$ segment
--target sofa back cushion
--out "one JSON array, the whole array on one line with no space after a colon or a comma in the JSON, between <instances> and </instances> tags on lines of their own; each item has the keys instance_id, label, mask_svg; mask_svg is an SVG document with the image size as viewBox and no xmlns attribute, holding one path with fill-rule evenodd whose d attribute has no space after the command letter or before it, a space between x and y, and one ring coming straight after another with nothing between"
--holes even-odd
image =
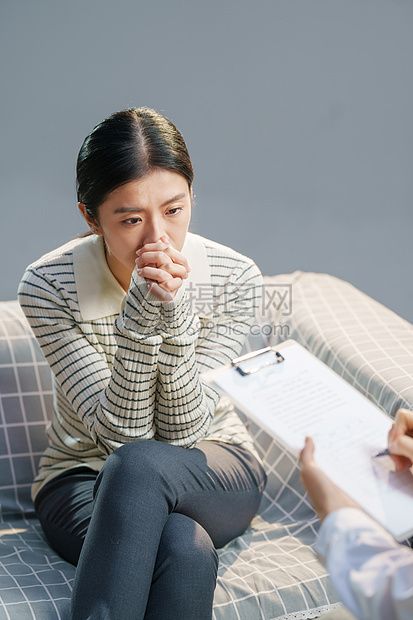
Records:
<instances>
[{"instance_id":1,"label":"sofa back cushion","mask_svg":"<svg viewBox=\"0 0 413 620\"><path fill-rule=\"evenodd\" d=\"M30 488L38 466L38 461L47 444L45 429L53 410L52 382L50 370L21 310L17 301L0 302L0 491L2 499L2 517L10 513L31 511Z\"/></svg>"},{"instance_id":2,"label":"sofa back cushion","mask_svg":"<svg viewBox=\"0 0 413 620\"><path fill-rule=\"evenodd\" d=\"M275 345L286 338L296 340L390 416L394 416L400 407L413 409L413 325L396 314L349 283L329 274L296 271L292 274L264 277L267 319L272 327L269 336L269 344Z\"/></svg>"}]
</instances>

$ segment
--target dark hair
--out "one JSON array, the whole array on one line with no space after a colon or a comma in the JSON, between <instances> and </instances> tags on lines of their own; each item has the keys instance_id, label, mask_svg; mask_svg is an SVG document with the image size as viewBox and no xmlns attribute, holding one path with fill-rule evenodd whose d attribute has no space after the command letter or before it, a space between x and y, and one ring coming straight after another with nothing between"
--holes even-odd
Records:
<instances>
[{"instance_id":1,"label":"dark hair","mask_svg":"<svg viewBox=\"0 0 413 620\"><path fill-rule=\"evenodd\" d=\"M156 111L145 107L129 109L114 113L97 125L85 139L79 152L76 169L76 184L78 201L84 204L89 215L97 220L99 207L111 191L130 181L142 178L154 169L161 168L176 172L184 176L191 191L194 174L192 166L184 139L172 122Z\"/></svg>"}]
</instances>

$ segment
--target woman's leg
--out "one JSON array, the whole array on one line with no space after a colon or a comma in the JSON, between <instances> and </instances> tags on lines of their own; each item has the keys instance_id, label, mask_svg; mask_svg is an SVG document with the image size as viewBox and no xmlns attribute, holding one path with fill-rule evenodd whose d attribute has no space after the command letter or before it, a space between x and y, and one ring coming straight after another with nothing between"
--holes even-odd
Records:
<instances>
[{"instance_id":1,"label":"woman's leg","mask_svg":"<svg viewBox=\"0 0 413 620\"><path fill-rule=\"evenodd\" d=\"M77 565L80 553L89 524L92 512L93 502L93 491L97 476L97 472L85 467L69 470L49 482L40 491L35 500L35 509L43 530L52 548L71 564Z\"/></svg>"},{"instance_id":2,"label":"woman's leg","mask_svg":"<svg viewBox=\"0 0 413 620\"><path fill-rule=\"evenodd\" d=\"M176 620L185 619L210 620L212 616L213 601L218 565L218 556L209 536L203 528L194 520L184 515L172 512L169 516L163 529L157 557L144 620Z\"/></svg>"},{"instance_id":3,"label":"woman's leg","mask_svg":"<svg viewBox=\"0 0 413 620\"><path fill-rule=\"evenodd\" d=\"M218 557L210 537L200 525L188 517L173 512L168 518L164 527L158 551L145 619L150 620L175 620L179 618L195 618L209 620L212 614L213 596L218 565ZM85 467L68 471L54 479L41 490L35 501L36 511L50 545L63 557L72 564L77 565L80 553L91 517L93 504L93 491L98 473Z\"/></svg>"},{"instance_id":4,"label":"woman's leg","mask_svg":"<svg viewBox=\"0 0 413 620\"><path fill-rule=\"evenodd\" d=\"M187 516L203 528L217 548L222 546L245 530L258 507L265 480L265 474L253 456L238 446L206 441L200 443L196 449L186 449L155 441L140 441L124 445L109 457L98 477L95 488L95 501L91 521L77 569L72 600L72 619L113 619L120 620L145 618L146 607L152 614L154 599L150 595L152 585L156 586L160 573L156 566L163 563L164 580L170 580L170 591L179 586L179 570L161 558L169 554L159 547L170 515L176 513ZM173 543L175 550L183 546L182 528L173 529L179 533ZM211 557L211 546L208 550L203 541L204 555ZM189 586L195 599L199 595ZM163 597L159 604L168 604ZM193 618L200 618L199 609ZM165 613L158 610L158 617ZM211 588L209 598L214 594ZM206 563L211 566L210 558Z\"/></svg>"}]
</instances>

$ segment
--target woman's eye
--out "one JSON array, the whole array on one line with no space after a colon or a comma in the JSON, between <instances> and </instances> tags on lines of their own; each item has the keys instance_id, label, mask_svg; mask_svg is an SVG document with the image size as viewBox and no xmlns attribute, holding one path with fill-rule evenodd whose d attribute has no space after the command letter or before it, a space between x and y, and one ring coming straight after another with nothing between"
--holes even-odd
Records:
<instances>
[{"instance_id":1,"label":"woman's eye","mask_svg":"<svg viewBox=\"0 0 413 620\"><path fill-rule=\"evenodd\" d=\"M124 224L130 224L132 225L137 223L141 221L141 219L139 218L128 218L128 219L123 221Z\"/></svg>"},{"instance_id":2,"label":"woman's eye","mask_svg":"<svg viewBox=\"0 0 413 620\"><path fill-rule=\"evenodd\" d=\"M181 208L183 207L176 207L174 208L173 208L169 210L168 209L168 214L174 215L183 209Z\"/></svg>"}]
</instances>

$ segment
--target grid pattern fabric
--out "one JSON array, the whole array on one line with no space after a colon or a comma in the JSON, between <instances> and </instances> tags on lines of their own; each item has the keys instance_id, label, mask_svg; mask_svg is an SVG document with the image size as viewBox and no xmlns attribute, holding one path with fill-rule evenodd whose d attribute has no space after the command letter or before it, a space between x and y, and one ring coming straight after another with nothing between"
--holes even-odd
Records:
<instances>
[{"instance_id":1,"label":"grid pattern fabric","mask_svg":"<svg viewBox=\"0 0 413 620\"><path fill-rule=\"evenodd\" d=\"M300 343L373 402L379 408L393 417L400 407L412 408L413 402L413 325L347 282L327 274L296 271L292 274L264 277L264 284L267 290L267 299L274 290L289 288L291 294L288 307L273 303L267 310L267 319L273 327L268 339L273 346L287 337Z\"/></svg>"},{"instance_id":2,"label":"grid pattern fabric","mask_svg":"<svg viewBox=\"0 0 413 620\"><path fill-rule=\"evenodd\" d=\"M392 417L401 406L413 410L413 326L345 281L329 275L297 271L292 274L265 277L262 314L258 317L258 327L243 348L246 352L291 338L299 342ZM294 456L256 424L249 421L239 412L254 438L269 477L259 513L253 521L249 532L221 552L219 573L224 579L218 582L215 599L215 619L251 618L286 620L317 617L333 607L337 599L322 568L311 550L319 523L299 480L299 466Z\"/></svg>"},{"instance_id":3,"label":"grid pattern fabric","mask_svg":"<svg viewBox=\"0 0 413 620\"><path fill-rule=\"evenodd\" d=\"M13 515L18 508L23 512L31 510L30 487L37 469L38 461L46 445L45 428L53 409L51 375L49 367L43 356L19 307L17 302L1 302L0 336L0 488L2 500L2 517L5 518L10 511Z\"/></svg>"},{"instance_id":4,"label":"grid pattern fabric","mask_svg":"<svg viewBox=\"0 0 413 620\"><path fill-rule=\"evenodd\" d=\"M0 620L50 619L65 618L68 614L72 582L75 569L51 550L46 543L40 525L35 516L30 496L30 490L39 459L46 446L45 429L53 408L52 388L50 370L16 301L0 303Z\"/></svg>"},{"instance_id":5,"label":"grid pattern fabric","mask_svg":"<svg viewBox=\"0 0 413 620\"><path fill-rule=\"evenodd\" d=\"M44 430L53 409L50 372L16 302L0 302L0 620L67 618L73 578L75 569L52 551L45 540L30 500L30 488L39 458L45 446ZM268 473L268 482L260 510L246 533L219 551L220 562L213 614L214 620L286 620L315 618L340 604L329 582L328 575L311 550L319 524L299 481L299 470L295 458L257 426L246 420ZM296 272L292 274L264 278L267 292L257 328L250 337L244 350L250 350L291 337L299 341L387 412L393 415L399 406L413 407L413 327L347 283L327 275Z\"/></svg>"}]
</instances>

